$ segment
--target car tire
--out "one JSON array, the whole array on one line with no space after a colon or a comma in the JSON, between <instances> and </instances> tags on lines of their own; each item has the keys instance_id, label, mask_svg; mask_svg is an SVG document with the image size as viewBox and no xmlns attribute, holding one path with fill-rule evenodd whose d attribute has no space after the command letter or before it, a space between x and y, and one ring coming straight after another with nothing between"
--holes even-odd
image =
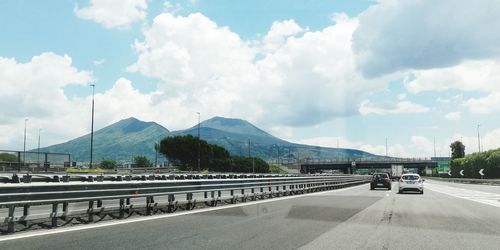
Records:
<instances>
[{"instance_id":1,"label":"car tire","mask_svg":"<svg viewBox=\"0 0 500 250\"><path fill-rule=\"evenodd\" d=\"M420 194L424 194L424 193L423 189L420 193Z\"/></svg>"},{"instance_id":2,"label":"car tire","mask_svg":"<svg viewBox=\"0 0 500 250\"><path fill-rule=\"evenodd\" d=\"M399 189L398 192L398 194L402 194L403 193L401 189Z\"/></svg>"}]
</instances>

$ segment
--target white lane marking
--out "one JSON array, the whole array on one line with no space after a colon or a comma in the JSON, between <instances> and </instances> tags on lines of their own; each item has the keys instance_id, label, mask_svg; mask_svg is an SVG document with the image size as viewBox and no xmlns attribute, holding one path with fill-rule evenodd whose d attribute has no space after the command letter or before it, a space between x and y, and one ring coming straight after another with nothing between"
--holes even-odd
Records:
<instances>
[{"instance_id":1,"label":"white lane marking","mask_svg":"<svg viewBox=\"0 0 500 250\"><path fill-rule=\"evenodd\" d=\"M232 208L252 205L284 200L293 199L302 197L319 195L329 193L341 192L353 189L367 186L368 184L361 185L340 189L311 193L299 195L275 198L265 200L253 201L245 203L236 204L217 207L203 208L203 209L179 212L169 214L155 215L147 217L130 218L128 219L117 221L111 221L101 222L96 224L76 226L65 228L64 227L45 231L37 232L21 233L5 236L0 236L0 242L5 241L40 236L69 232L91 229L100 228L110 226L126 224L130 223L161 219L186 215L187 215Z\"/></svg>"},{"instance_id":2,"label":"white lane marking","mask_svg":"<svg viewBox=\"0 0 500 250\"><path fill-rule=\"evenodd\" d=\"M433 191L441 193L455 197L493 206L500 207L500 194L486 192L461 188L453 187L446 185L431 183L426 183L425 187Z\"/></svg>"}]
</instances>

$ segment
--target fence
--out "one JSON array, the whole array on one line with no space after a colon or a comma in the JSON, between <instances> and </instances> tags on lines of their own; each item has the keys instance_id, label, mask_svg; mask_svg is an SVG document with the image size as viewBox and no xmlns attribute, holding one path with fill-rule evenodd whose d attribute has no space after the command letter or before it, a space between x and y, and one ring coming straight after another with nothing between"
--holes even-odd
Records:
<instances>
[{"instance_id":1,"label":"fence","mask_svg":"<svg viewBox=\"0 0 500 250\"><path fill-rule=\"evenodd\" d=\"M69 167L71 162L71 155L66 153L37 152L29 151L25 152L21 151L0 150L0 171L4 172L11 171L35 171L46 170L52 167Z\"/></svg>"}]
</instances>

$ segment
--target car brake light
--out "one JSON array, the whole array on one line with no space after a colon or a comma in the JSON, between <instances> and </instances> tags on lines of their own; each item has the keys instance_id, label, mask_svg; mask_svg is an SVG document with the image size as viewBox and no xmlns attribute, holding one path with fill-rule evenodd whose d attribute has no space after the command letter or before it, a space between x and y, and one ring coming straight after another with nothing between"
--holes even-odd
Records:
<instances>
[{"instance_id":1,"label":"car brake light","mask_svg":"<svg viewBox=\"0 0 500 250\"><path fill-rule=\"evenodd\" d=\"M402 177L399 181L399 182L403 182L403 181Z\"/></svg>"},{"instance_id":2,"label":"car brake light","mask_svg":"<svg viewBox=\"0 0 500 250\"><path fill-rule=\"evenodd\" d=\"M418 181L418 183L421 183L422 181L423 180L419 178Z\"/></svg>"}]
</instances>

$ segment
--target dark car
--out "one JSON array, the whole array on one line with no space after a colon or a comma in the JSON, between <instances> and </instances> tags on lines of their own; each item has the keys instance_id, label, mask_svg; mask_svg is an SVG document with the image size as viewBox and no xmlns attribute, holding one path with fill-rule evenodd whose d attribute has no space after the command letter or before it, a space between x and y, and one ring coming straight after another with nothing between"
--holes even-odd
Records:
<instances>
[{"instance_id":1,"label":"dark car","mask_svg":"<svg viewBox=\"0 0 500 250\"><path fill-rule=\"evenodd\" d=\"M391 190L391 180L388 174L386 173L375 173L374 175L373 173L370 183L370 189L373 190L376 188L386 188L389 190Z\"/></svg>"}]
</instances>

